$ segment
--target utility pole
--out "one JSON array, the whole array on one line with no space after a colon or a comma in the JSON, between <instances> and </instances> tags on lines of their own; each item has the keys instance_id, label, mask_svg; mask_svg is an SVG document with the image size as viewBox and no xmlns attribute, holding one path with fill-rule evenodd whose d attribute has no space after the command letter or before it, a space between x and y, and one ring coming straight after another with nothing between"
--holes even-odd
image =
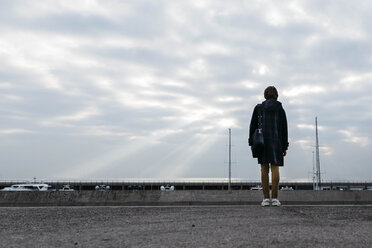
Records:
<instances>
[{"instance_id":1,"label":"utility pole","mask_svg":"<svg viewBox=\"0 0 372 248\"><path fill-rule=\"evenodd\" d=\"M318 132L317 117L315 117L316 131L316 189L319 190L321 189L321 178L320 165L319 148Z\"/></svg>"},{"instance_id":2,"label":"utility pole","mask_svg":"<svg viewBox=\"0 0 372 248\"><path fill-rule=\"evenodd\" d=\"M231 191L231 128L229 128L229 177L228 186L228 190Z\"/></svg>"},{"instance_id":3,"label":"utility pole","mask_svg":"<svg viewBox=\"0 0 372 248\"><path fill-rule=\"evenodd\" d=\"M316 152L312 151L312 176L313 186L313 190L316 190L317 189L316 176L315 161L315 153Z\"/></svg>"}]
</instances>

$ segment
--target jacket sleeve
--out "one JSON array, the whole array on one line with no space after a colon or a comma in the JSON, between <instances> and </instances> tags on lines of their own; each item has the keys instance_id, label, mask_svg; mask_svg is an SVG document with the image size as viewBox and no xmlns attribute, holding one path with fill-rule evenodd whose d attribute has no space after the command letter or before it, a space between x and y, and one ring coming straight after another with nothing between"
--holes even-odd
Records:
<instances>
[{"instance_id":1,"label":"jacket sleeve","mask_svg":"<svg viewBox=\"0 0 372 248\"><path fill-rule=\"evenodd\" d=\"M289 143L288 142L288 128L286 114L283 108L282 109L281 114L281 118L282 126L281 124L282 129L281 131L282 135L281 139L282 139L281 141L283 145L283 149L284 151L288 150Z\"/></svg>"},{"instance_id":2,"label":"jacket sleeve","mask_svg":"<svg viewBox=\"0 0 372 248\"><path fill-rule=\"evenodd\" d=\"M253 136L254 133L258 126L258 120L257 105L254 109L251 120L249 130L249 136L248 140L249 146L252 146Z\"/></svg>"}]
</instances>

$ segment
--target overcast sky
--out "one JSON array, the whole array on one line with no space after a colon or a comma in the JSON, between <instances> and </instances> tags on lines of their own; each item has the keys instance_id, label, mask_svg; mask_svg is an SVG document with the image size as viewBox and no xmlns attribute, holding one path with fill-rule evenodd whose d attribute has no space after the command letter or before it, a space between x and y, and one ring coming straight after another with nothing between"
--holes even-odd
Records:
<instances>
[{"instance_id":1,"label":"overcast sky","mask_svg":"<svg viewBox=\"0 0 372 248\"><path fill-rule=\"evenodd\" d=\"M263 100L263 90L270 85L276 85L289 122L289 149L281 175L282 181L311 179L315 139L314 118L318 115L322 177L326 180L372 180L371 152L372 148L372 69L372 1L366 1L276 1L168 1L30 1L0 0L0 180L37 178L42 179L102 179L147 178L167 179L186 178L222 178L228 176L228 128L232 128L233 152L232 177L248 180L260 180L260 169L247 144L248 128L254 106Z\"/></svg>"}]
</instances>

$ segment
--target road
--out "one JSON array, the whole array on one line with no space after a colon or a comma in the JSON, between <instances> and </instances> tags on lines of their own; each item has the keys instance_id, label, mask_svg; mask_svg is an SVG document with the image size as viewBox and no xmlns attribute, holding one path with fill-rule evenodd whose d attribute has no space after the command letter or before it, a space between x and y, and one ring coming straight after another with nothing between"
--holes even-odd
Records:
<instances>
[{"instance_id":1,"label":"road","mask_svg":"<svg viewBox=\"0 0 372 248\"><path fill-rule=\"evenodd\" d=\"M0 247L354 247L369 247L372 243L372 206L288 206L276 207L244 206L228 206L130 207L28 207L0 208Z\"/></svg>"}]
</instances>

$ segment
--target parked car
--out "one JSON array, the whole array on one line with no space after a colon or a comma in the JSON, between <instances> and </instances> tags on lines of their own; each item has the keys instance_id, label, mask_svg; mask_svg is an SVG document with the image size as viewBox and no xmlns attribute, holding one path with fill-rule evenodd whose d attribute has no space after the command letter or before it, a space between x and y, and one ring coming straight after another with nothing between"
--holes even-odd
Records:
<instances>
[{"instance_id":1,"label":"parked car","mask_svg":"<svg viewBox=\"0 0 372 248\"><path fill-rule=\"evenodd\" d=\"M335 186L331 189L336 190L344 191L349 189L348 188L347 186Z\"/></svg>"},{"instance_id":2,"label":"parked car","mask_svg":"<svg viewBox=\"0 0 372 248\"><path fill-rule=\"evenodd\" d=\"M97 185L95 188L95 190L103 191L107 191L111 189L109 185Z\"/></svg>"},{"instance_id":3,"label":"parked car","mask_svg":"<svg viewBox=\"0 0 372 248\"><path fill-rule=\"evenodd\" d=\"M74 191L73 187L70 185L64 185L58 190L61 191Z\"/></svg>"},{"instance_id":4,"label":"parked car","mask_svg":"<svg viewBox=\"0 0 372 248\"><path fill-rule=\"evenodd\" d=\"M6 187L1 190L3 191L46 191L51 187L47 184L41 183L26 183L24 184L19 184L11 185L10 187Z\"/></svg>"},{"instance_id":5,"label":"parked car","mask_svg":"<svg viewBox=\"0 0 372 248\"><path fill-rule=\"evenodd\" d=\"M142 190L145 188L141 185L129 185L128 188L128 190Z\"/></svg>"},{"instance_id":6,"label":"parked car","mask_svg":"<svg viewBox=\"0 0 372 248\"><path fill-rule=\"evenodd\" d=\"M162 186L161 185L160 190L165 191L174 191L175 189L175 187L174 186L169 184L166 184Z\"/></svg>"},{"instance_id":7,"label":"parked car","mask_svg":"<svg viewBox=\"0 0 372 248\"><path fill-rule=\"evenodd\" d=\"M250 191L251 190L262 190L262 187L258 185L256 186L251 187Z\"/></svg>"},{"instance_id":8,"label":"parked car","mask_svg":"<svg viewBox=\"0 0 372 248\"><path fill-rule=\"evenodd\" d=\"M363 187L352 187L354 186L350 187L350 190L355 191L359 191L363 190Z\"/></svg>"},{"instance_id":9,"label":"parked car","mask_svg":"<svg viewBox=\"0 0 372 248\"><path fill-rule=\"evenodd\" d=\"M290 191L295 190L291 187L285 186L286 187L281 187L280 191L281 190L286 191Z\"/></svg>"}]
</instances>

